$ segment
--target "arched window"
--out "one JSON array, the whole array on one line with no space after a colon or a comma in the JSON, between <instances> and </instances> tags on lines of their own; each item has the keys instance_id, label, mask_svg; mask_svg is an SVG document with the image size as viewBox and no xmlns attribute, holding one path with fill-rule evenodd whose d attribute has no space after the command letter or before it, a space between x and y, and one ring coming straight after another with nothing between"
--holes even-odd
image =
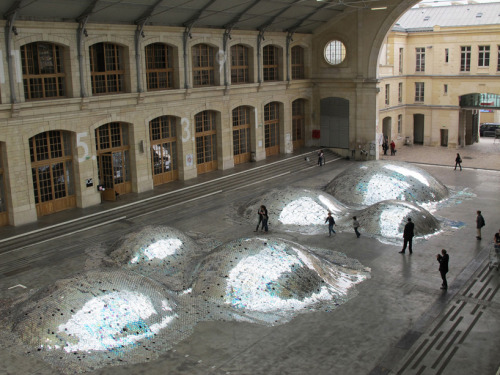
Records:
<instances>
[{"instance_id":1,"label":"arched window","mask_svg":"<svg viewBox=\"0 0 500 375\"><path fill-rule=\"evenodd\" d=\"M162 43L153 43L145 47L146 61L147 89L151 91L152 90L170 89L174 88L174 80L173 76L174 72L173 63L173 49L172 47Z\"/></svg>"},{"instance_id":2,"label":"arched window","mask_svg":"<svg viewBox=\"0 0 500 375\"><path fill-rule=\"evenodd\" d=\"M7 204L6 200L5 183L5 175L3 165L3 144L4 143L0 142L0 226L4 226L8 224Z\"/></svg>"},{"instance_id":3,"label":"arched window","mask_svg":"<svg viewBox=\"0 0 500 375\"><path fill-rule=\"evenodd\" d=\"M197 173L200 174L218 169L217 168L217 151L216 128L216 113L213 111L204 111L195 115L196 148Z\"/></svg>"},{"instance_id":4,"label":"arched window","mask_svg":"<svg viewBox=\"0 0 500 375\"><path fill-rule=\"evenodd\" d=\"M244 106L236 107L232 112L233 136L233 145L234 163L237 164L251 161L250 160L250 130L251 126L250 119L250 107Z\"/></svg>"},{"instance_id":5,"label":"arched window","mask_svg":"<svg viewBox=\"0 0 500 375\"><path fill-rule=\"evenodd\" d=\"M109 43L98 43L90 46L90 62L92 89L92 94L94 95L114 93L121 93L125 91L124 84L124 64L122 60L122 49L117 45Z\"/></svg>"},{"instance_id":6,"label":"arched window","mask_svg":"<svg viewBox=\"0 0 500 375\"><path fill-rule=\"evenodd\" d=\"M214 48L205 44L199 44L192 47L193 71L193 86L196 87L211 86L215 85L214 60Z\"/></svg>"},{"instance_id":7,"label":"arched window","mask_svg":"<svg viewBox=\"0 0 500 375\"><path fill-rule=\"evenodd\" d=\"M100 185L105 189L102 194L103 200L115 200L117 195L132 192L131 179L130 156L130 150L128 136L128 125L118 122L112 122L101 126L95 130L98 169Z\"/></svg>"},{"instance_id":8,"label":"arched window","mask_svg":"<svg viewBox=\"0 0 500 375\"><path fill-rule=\"evenodd\" d=\"M298 99L292 102L292 138L293 146L294 150L303 147L305 143L305 101L302 99Z\"/></svg>"},{"instance_id":9,"label":"arched window","mask_svg":"<svg viewBox=\"0 0 500 375\"><path fill-rule=\"evenodd\" d=\"M303 79L305 78L304 67L304 50L301 46L296 46L291 48L291 67L292 79Z\"/></svg>"},{"instance_id":10,"label":"arched window","mask_svg":"<svg viewBox=\"0 0 500 375\"><path fill-rule=\"evenodd\" d=\"M279 48L275 46L269 45L263 48L263 75L264 81L279 81Z\"/></svg>"},{"instance_id":11,"label":"arched window","mask_svg":"<svg viewBox=\"0 0 500 375\"><path fill-rule=\"evenodd\" d=\"M250 83L249 74L249 48L242 45L236 45L231 47L231 84Z\"/></svg>"},{"instance_id":12,"label":"arched window","mask_svg":"<svg viewBox=\"0 0 500 375\"><path fill-rule=\"evenodd\" d=\"M72 145L69 132L59 131L58 130L41 133L29 139L33 184L37 214L41 216L53 213L76 206L76 202L74 188L74 182L73 159Z\"/></svg>"},{"instance_id":13,"label":"arched window","mask_svg":"<svg viewBox=\"0 0 500 375\"><path fill-rule=\"evenodd\" d=\"M161 116L150 121L151 160L153 173L153 181L155 186L178 179L177 139L176 130L176 118L172 116Z\"/></svg>"},{"instance_id":14,"label":"arched window","mask_svg":"<svg viewBox=\"0 0 500 375\"><path fill-rule=\"evenodd\" d=\"M274 155L279 153L279 124L280 120L279 113L279 102L271 102L264 107L265 138L265 142L266 156Z\"/></svg>"},{"instance_id":15,"label":"arched window","mask_svg":"<svg viewBox=\"0 0 500 375\"><path fill-rule=\"evenodd\" d=\"M63 63L63 48L55 44L43 42L34 42L21 47L21 53L24 91L25 99L27 100L64 97L66 96L65 87L65 75Z\"/></svg>"}]
</instances>

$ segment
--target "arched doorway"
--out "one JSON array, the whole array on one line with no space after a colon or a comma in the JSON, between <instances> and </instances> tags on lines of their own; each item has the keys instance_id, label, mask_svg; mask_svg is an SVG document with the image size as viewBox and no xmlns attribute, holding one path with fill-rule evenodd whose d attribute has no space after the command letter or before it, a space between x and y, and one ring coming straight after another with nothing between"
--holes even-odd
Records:
<instances>
[{"instance_id":1,"label":"arched doorway","mask_svg":"<svg viewBox=\"0 0 500 375\"><path fill-rule=\"evenodd\" d=\"M422 114L414 114L413 116L414 120L413 139L413 143L423 145L424 143L424 115Z\"/></svg>"},{"instance_id":2,"label":"arched doorway","mask_svg":"<svg viewBox=\"0 0 500 375\"><path fill-rule=\"evenodd\" d=\"M265 136L265 143L266 157L269 156L279 154L279 125L280 121L279 104L278 102L272 102L264 106L264 114Z\"/></svg>"},{"instance_id":3,"label":"arched doorway","mask_svg":"<svg viewBox=\"0 0 500 375\"><path fill-rule=\"evenodd\" d=\"M154 186L159 185L178 179L178 167L177 144L177 130L176 132L177 122L176 117L170 116L161 116L150 121L151 162L152 164L153 180Z\"/></svg>"},{"instance_id":4,"label":"arched doorway","mask_svg":"<svg viewBox=\"0 0 500 375\"><path fill-rule=\"evenodd\" d=\"M292 102L292 135L293 149L295 150L299 149L305 145L305 100L301 99L298 99Z\"/></svg>"},{"instance_id":5,"label":"arched doorway","mask_svg":"<svg viewBox=\"0 0 500 375\"><path fill-rule=\"evenodd\" d=\"M328 98L321 99L320 104L320 140L321 146L326 147L349 149L349 101L345 99L337 97L330 97Z\"/></svg>"},{"instance_id":6,"label":"arched doorway","mask_svg":"<svg viewBox=\"0 0 500 375\"><path fill-rule=\"evenodd\" d=\"M42 216L68 209L76 206L76 199L74 187L73 152L70 132L55 130L38 134L29 139L29 143L33 184L33 188L37 215Z\"/></svg>"},{"instance_id":7,"label":"arched doorway","mask_svg":"<svg viewBox=\"0 0 500 375\"><path fill-rule=\"evenodd\" d=\"M389 143L391 142L392 138L392 118L390 117L385 117L383 120L383 133L384 139L387 139Z\"/></svg>"},{"instance_id":8,"label":"arched doorway","mask_svg":"<svg viewBox=\"0 0 500 375\"><path fill-rule=\"evenodd\" d=\"M197 159L197 173L201 174L212 171L217 170L218 166L217 159L216 120L216 112L212 111L204 111L195 115L196 148Z\"/></svg>"},{"instance_id":9,"label":"arched doorway","mask_svg":"<svg viewBox=\"0 0 500 375\"><path fill-rule=\"evenodd\" d=\"M105 200L115 201L117 195L126 194L132 192L131 177L128 125L118 122L113 122L101 126L95 130L98 172L100 183L105 189L102 193L102 198Z\"/></svg>"},{"instance_id":10,"label":"arched doorway","mask_svg":"<svg viewBox=\"0 0 500 375\"><path fill-rule=\"evenodd\" d=\"M250 161L251 150L250 141L250 135L251 123L250 118L251 108L247 106L242 106L235 108L232 112L233 136L233 146L234 164L246 163Z\"/></svg>"},{"instance_id":11,"label":"arched doorway","mask_svg":"<svg viewBox=\"0 0 500 375\"><path fill-rule=\"evenodd\" d=\"M0 142L0 226L8 225L8 215L6 197L6 191L4 165L4 154L3 156L4 150L4 143Z\"/></svg>"}]
</instances>

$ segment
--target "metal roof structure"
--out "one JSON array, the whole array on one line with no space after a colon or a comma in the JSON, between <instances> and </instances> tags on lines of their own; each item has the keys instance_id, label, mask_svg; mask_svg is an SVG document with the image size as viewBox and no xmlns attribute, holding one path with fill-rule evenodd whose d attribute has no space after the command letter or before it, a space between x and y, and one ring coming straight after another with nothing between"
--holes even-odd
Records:
<instances>
[{"instance_id":1,"label":"metal roof structure","mask_svg":"<svg viewBox=\"0 0 500 375\"><path fill-rule=\"evenodd\" d=\"M413 8L407 11L395 24L393 30L398 31L420 31L428 29L432 30L433 27L437 25L443 27L470 26L479 26L500 24L500 2L496 3L471 4L444 6L429 7Z\"/></svg>"},{"instance_id":2,"label":"metal roof structure","mask_svg":"<svg viewBox=\"0 0 500 375\"><path fill-rule=\"evenodd\" d=\"M346 12L383 5L396 4L401 0L235 0L1 0L0 5L0 13L7 21L20 20L64 22L77 22L109 24L127 24L186 27L272 31L288 31L302 33L311 33L320 26L333 20Z\"/></svg>"}]
</instances>

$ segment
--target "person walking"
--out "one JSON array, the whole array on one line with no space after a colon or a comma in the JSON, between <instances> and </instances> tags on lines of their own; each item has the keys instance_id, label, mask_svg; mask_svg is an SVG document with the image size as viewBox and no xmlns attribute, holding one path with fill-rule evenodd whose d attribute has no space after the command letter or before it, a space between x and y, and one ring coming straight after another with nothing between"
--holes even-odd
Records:
<instances>
[{"instance_id":1,"label":"person walking","mask_svg":"<svg viewBox=\"0 0 500 375\"><path fill-rule=\"evenodd\" d=\"M323 150L320 150L318 153L318 165L321 166L324 164L324 154Z\"/></svg>"},{"instance_id":2,"label":"person walking","mask_svg":"<svg viewBox=\"0 0 500 375\"><path fill-rule=\"evenodd\" d=\"M258 223L254 232L257 232L259 229L260 224L262 223L263 217L262 218L263 208L265 206L261 205L258 210Z\"/></svg>"},{"instance_id":3,"label":"person walking","mask_svg":"<svg viewBox=\"0 0 500 375\"><path fill-rule=\"evenodd\" d=\"M407 224L405 225L404 230L403 236L404 242L403 249L398 253L404 254L407 246L408 244L409 252L411 255L412 253L412 240L414 236L414 224L410 218L407 219Z\"/></svg>"},{"instance_id":4,"label":"person walking","mask_svg":"<svg viewBox=\"0 0 500 375\"><path fill-rule=\"evenodd\" d=\"M391 156L395 156L396 152L395 146L395 142L392 140L390 144L391 154Z\"/></svg>"},{"instance_id":5,"label":"person walking","mask_svg":"<svg viewBox=\"0 0 500 375\"><path fill-rule=\"evenodd\" d=\"M495 248L500 247L500 228L499 230L496 234L495 232L494 239L494 244Z\"/></svg>"},{"instance_id":6,"label":"person walking","mask_svg":"<svg viewBox=\"0 0 500 375\"><path fill-rule=\"evenodd\" d=\"M268 232L268 212L267 208L263 205L261 205L261 209L260 210L262 217L262 229L263 231Z\"/></svg>"},{"instance_id":7,"label":"person walking","mask_svg":"<svg viewBox=\"0 0 500 375\"><path fill-rule=\"evenodd\" d=\"M460 167L460 171L462 171L462 167L461 164L462 160L459 153L456 154L455 162L455 166L454 170L456 170L458 165Z\"/></svg>"},{"instance_id":8,"label":"person walking","mask_svg":"<svg viewBox=\"0 0 500 375\"><path fill-rule=\"evenodd\" d=\"M353 219L353 226L355 233L358 239L360 236L359 230L358 230L360 226L359 221L358 221L356 216L354 216Z\"/></svg>"},{"instance_id":9,"label":"person walking","mask_svg":"<svg viewBox=\"0 0 500 375\"><path fill-rule=\"evenodd\" d=\"M437 260L439 263L439 271L441 275L442 280L442 284L441 289L446 290L447 290L448 286L447 282L446 275L449 269L449 255L448 255L446 250L442 248L441 254L437 254Z\"/></svg>"},{"instance_id":10,"label":"person walking","mask_svg":"<svg viewBox=\"0 0 500 375\"><path fill-rule=\"evenodd\" d=\"M477 234L476 238L477 240L481 240L481 228L485 226L485 221L483 216L482 215L480 210L478 210L477 213L476 222Z\"/></svg>"},{"instance_id":11,"label":"person walking","mask_svg":"<svg viewBox=\"0 0 500 375\"><path fill-rule=\"evenodd\" d=\"M331 216L331 212L328 212L328 214L325 220L325 223L328 222L329 236L330 237L332 233L336 233L333 228L335 224L335 221L332 215Z\"/></svg>"},{"instance_id":12,"label":"person walking","mask_svg":"<svg viewBox=\"0 0 500 375\"><path fill-rule=\"evenodd\" d=\"M387 139L384 139L384 141L382 145L383 151L383 155L387 155L387 150L388 152L389 147Z\"/></svg>"}]
</instances>

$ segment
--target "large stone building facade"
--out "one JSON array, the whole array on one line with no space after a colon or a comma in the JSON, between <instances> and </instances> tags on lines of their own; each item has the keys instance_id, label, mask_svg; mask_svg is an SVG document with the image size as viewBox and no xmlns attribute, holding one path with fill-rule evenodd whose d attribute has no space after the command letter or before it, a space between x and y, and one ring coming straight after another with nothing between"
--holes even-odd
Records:
<instances>
[{"instance_id":1,"label":"large stone building facade","mask_svg":"<svg viewBox=\"0 0 500 375\"><path fill-rule=\"evenodd\" d=\"M230 2L207 2L202 10L170 8L166 23L174 26L152 22L137 25L146 4L137 0L105 6L102 15L89 8L79 17L85 4L66 4L63 9L46 0L27 3L10 0L0 5L4 18L0 23L0 148L0 225L21 225L35 222L41 216L76 207L85 208L130 192L141 193L173 180L187 180L214 170L233 168L235 164L262 160L275 154L285 154L304 147L327 147L343 156L360 160L377 159L377 64L380 48L394 23L416 0L387 0L384 9L346 6L340 3L257 1L247 6ZM217 7L210 27L183 27L183 22L175 20L189 10L200 15L213 5ZM224 17L235 17L228 11L237 7L246 7L234 20L242 20L252 6L258 9L243 22L243 28L224 28ZM260 14L267 6L274 14ZM169 5L158 2L152 7ZM287 21L293 28L282 27Z\"/></svg>"},{"instance_id":2,"label":"large stone building facade","mask_svg":"<svg viewBox=\"0 0 500 375\"><path fill-rule=\"evenodd\" d=\"M477 126L483 122L500 122L499 98L500 94L500 24L499 19L500 3L474 4L414 8L410 10L397 22L389 33L381 49L379 60L378 134L394 141L398 147L406 143L431 146L460 147L477 141ZM479 94L483 107L494 106L496 110L483 111L479 108L467 105L466 97Z\"/></svg>"}]
</instances>

